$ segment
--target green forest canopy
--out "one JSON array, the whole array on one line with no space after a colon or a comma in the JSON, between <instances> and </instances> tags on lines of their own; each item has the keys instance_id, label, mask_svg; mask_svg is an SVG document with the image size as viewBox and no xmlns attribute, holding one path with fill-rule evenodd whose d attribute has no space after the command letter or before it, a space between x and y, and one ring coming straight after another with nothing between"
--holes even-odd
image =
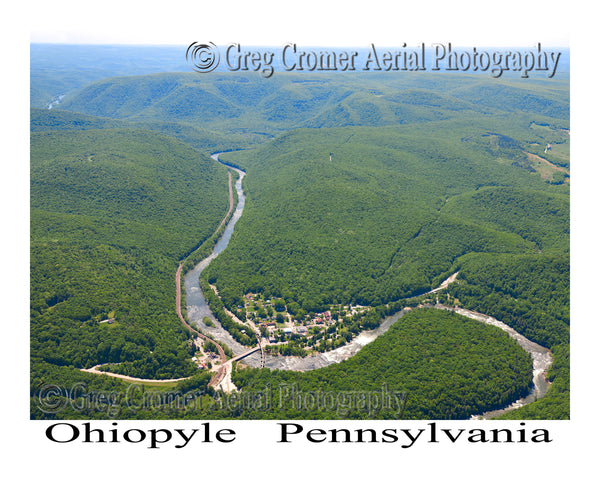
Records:
<instances>
[{"instance_id":1,"label":"green forest canopy","mask_svg":"<svg viewBox=\"0 0 600 480\"><path fill-rule=\"evenodd\" d=\"M207 277L218 286L226 306L233 306L246 291L265 291L299 303L309 311L323 309L331 302L381 304L428 290L454 271L462 271L450 293L467 306L482 308L563 355L568 341L568 307L569 197L568 172L545 178L528 153L568 170L568 82L495 81L477 76L316 76L281 75L269 82L246 75L157 74L104 79L68 93L58 111L32 109L31 178L32 378L108 361L121 363L122 372L157 379L191 374L189 338L174 316L173 274L178 261L211 234L227 209L226 171L198 152L263 146L224 157L246 169L247 207L227 250L211 267ZM555 375L564 393L568 371L562 362ZM564 406L569 396L563 395L555 401Z\"/></svg>"},{"instance_id":2,"label":"green forest canopy","mask_svg":"<svg viewBox=\"0 0 600 480\"><path fill-rule=\"evenodd\" d=\"M226 169L174 139L148 131L108 129L75 132L70 131L31 133L31 352L33 363L46 362L61 366L89 367L106 362L130 362L130 374L150 378L171 378L193 373L187 336L175 314L174 275L179 260L211 234L218 225L228 208Z\"/></svg>"}]
</instances>

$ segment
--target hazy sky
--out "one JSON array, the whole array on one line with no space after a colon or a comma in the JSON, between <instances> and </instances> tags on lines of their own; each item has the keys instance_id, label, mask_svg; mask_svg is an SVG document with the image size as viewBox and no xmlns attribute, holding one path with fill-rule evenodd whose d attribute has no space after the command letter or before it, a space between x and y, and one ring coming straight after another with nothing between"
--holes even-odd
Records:
<instances>
[{"instance_id":1,"label":"hazy sky","mask_svg":"<svg viewBox=\"0 0 600 480\"><path fill-rule=\"evenodd\" d=\"M427 1L413 2L382 0L330 2L323 0L304 0L297 2L262 0L256 1L220 0L212 4L206 1L164 1L159 2L116 0L89 2L67 0L47 1L34 0L26 14L30 24L30 41L35 42L173 44L185 45L195 41L211 41L217 44L240 43L256 45L280 45L291 41L305 45L340 46L367 46L372 43L384 46L440 42L466 46L530 46L540 42L548 46L569 46L570 9L558 1L531 2L510 0L499 2L465 1Z\"/></svg>"}]
</instances>

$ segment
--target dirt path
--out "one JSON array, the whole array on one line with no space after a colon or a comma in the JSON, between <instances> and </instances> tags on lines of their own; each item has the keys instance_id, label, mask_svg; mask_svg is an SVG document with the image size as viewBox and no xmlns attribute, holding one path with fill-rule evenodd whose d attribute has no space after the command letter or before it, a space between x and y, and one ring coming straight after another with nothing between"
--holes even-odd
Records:
<instances>
[{"instance_id":1,"label":"dirt path","mask_svg":"<svg viewBox=\"0 0 600 480\"><path fill-rule=\"evenodd\" d=\"M219 384L227 374L227 357L221 345L212 339L201 333L188 324L182 315L181 302L181 274L185 258L179 265L175 274L176 292L176 313L183 326L195 337L199 337L206 341L213 343L217 348L222 366L215 376L211 380L209 386L215 386ZM95 374L106 375L118 378L125 380L143 383L164 383L181 381L191 377L185 377L173 379L156 380L154 379L145 379L97 370L103 365L97 365L88 369L81 369L81 371ZM229 205L228 211L218 227L217 232L223 227L233 210L234 206L232 179L231 171L229 169L228 173Z\"/></svg>"},{"instance_id":2,"label":"dirt path","mask_svg":"<svg viewBox=\"0 0 600 480\"><path fill-rule=\"evenodd\" d=\"M529 153L530 152L525 152L529 159L534 159L543 163L555 170L563 172L568 174L569 173L568 169L564 168L565 167L560 167L541 157L535 154Z\"/></svg>"},{"instance_id":3,"label":"dirt path","mask_svg":"<svg viewBox=\"0 0 600 480\"><path fill-rule=\"evenodd\" d=\"M443 289L447 288L447 286L455 281L459 272L456 272L448 278L442 282L440 286L426 293L434 293Z\"/></svg>"},{"instance_id":4,"label":"dirt path","mask_svg":"<svg viewBox=\"0 0 600 480\"><path fill-rule=\"evenodd\" d=\"M97 365L88 369L81 369L81 371L96 374L109 376L119 378L124 380L137 382L140 383L171 383L181 381L187 379L191 377L185 377L173 379L146 379L135 377L109 372L99 370L99 366L100 367L104 365Z\"/></svg>"},{"instance_id":5,"label":"dirt path","mask_svg":"<svg viewBox=\"0 0 600 480\"><path fill-rule=\"evenodd\" d=\"M569 169L562 167L560 167L541 157L537 155L528 152L524 152L527 156L528 160L533 163L538 162L548 167L552 170L561 172L569 176ZM546 171L539 171L542 178L546 179L552 178L550 174L547 169ZM570 183L570 179L568 176L565 180L566 183Z\"/></svg>"}]
</instances>

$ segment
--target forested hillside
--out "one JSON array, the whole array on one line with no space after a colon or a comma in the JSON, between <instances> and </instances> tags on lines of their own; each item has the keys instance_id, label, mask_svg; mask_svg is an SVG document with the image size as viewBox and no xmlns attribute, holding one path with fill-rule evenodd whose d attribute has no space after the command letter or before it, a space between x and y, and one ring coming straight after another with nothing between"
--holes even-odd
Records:
<instances>
[{"instance_id":1,"label":"forested hillside","mask_svg":"<svg viewBox=\"0 0 600 480\"><path fill-rule=\"evenodd\" d=\"M256 143L293 128L309 127L374 126L421 123L447 119L465 120L478 113L507 116L528 113L527 122L536 121L541 125L549 125L548 119L564 128L568 128L568 96L545 83L528 83L505 80L494 81L474 75L446 76L431 74L396 76L364 73L322 75L281 74L264 81L251 74L212 74L208 77L191 73L164 73L151 75L114 77L95 82L68 94L56 108L98 116L131 120L175 122L220 132L242 133ZM553 84L567 85L562 81L557 80Z\"/></svg>"},{"instance_id":2,"label":"forested hillside","mask_svg":"<svg viewBox=\"0 0 600 480\"><path fill-rule=\"evenodd\" d=\"M556 360L550 375L554 384L546 398L511 416L568 418L570 124L568 81L492 79L478 75L279 74L267 80L256 75L175 73L134 74L118 64L108 78L89 71L90 83L74 83L66 73L56 79L69 90L53 109L31 109L31 336L32 384L78 378L73 369L111 362L127 374L149 378L175 378L195 374L189 337L175 315L174 275L178 262L212 234L228 209L227 171L207 156L223 150L222 159L245 170L246 207L227 248L203 274L215 302L239 314L249 293L278 298L280 310L301 321L303 314L342 310L342 306L363 305L379 313L436 287L454 272L459 275L438 300L495 316L532 340L553 349ZM405 315L392 329L352 358L337 365L304 373L238 368L232 380L246 392L279 382L295 382L307 389L379 389L383 383L412 395L404 418L462 418L507 404L527 392L531 378L531 359L502 332L444 311L422 310ZM189 415L255 418L262 413L201 411ZM272 418L319 418L291 408L269 413ZM32 98L43 98L48 79L32 83ZM185 388L206 388L206 376L197 376ZM376 314L353 332L377 325ZM246 326L227 321L223 327L241 331Z\"/></svg>"},{"instance_id":3,"label":"forested hillside","mask_svg":"<svg viewBox=\"0 0 600 480\"><path fill-rule=\"evenodd\" d=\"M431 309L411 311L393 325L387 333L368 345L355 356L339 364L306 373L297 372L237 369L233 378L236 384L250 392L264 392L266 388L274 390L277 399L271 411L230 411L224 413L242 418L385 418L398 418L399 411L389 408L370 409L356 400L346 402L347 412L340 408L341 402L332 411L316 408L307 408L305 404L286 397L286 388L293 387L301 399L303 394L316 395L320 392L381 392L383 384L388 392L402 392L408 394L402 419L464 419L491 407L504 405L526 393L531 379L530 360L525 352L513 341L496 328L475 322L450 312Z\"/></svg>"},{"instance_id":4,"label":"forested hillside","mask_svg":"<svg viewBox=\"0 0 600 480\"><path fill-rule=\"evenodd\" d=\"M31 108L30 113L31 132L48 131L66 131L111 128L148 130L173 137L206 154L216 151L228 150L246 147L254 142L245 135L232 133L219 133L196 126L172 122L163 122L158 120L149 122L137 122L99 117L56 109L47 109Z\"/></svg>"},{"instance_id":5,"label":"forested hillside","mask_svg":"<svg viewBox=\"0 0 600 480\"><path fill-rule=\"evenodd\" d=\"M239 303L242 294L258 289L299 302L306 311L338 303L379 304L418 294L437 286L443 277L457 270L456 260L467 253L520 254L537 255L540 248L563 253L568 251L568 198L561 186L553 186L539 176L507 163L505 158L484 153L461 140L469 130L460 128L454 123L436 122L423 129L404 127L297 130L255 150L226 155L226 159L247 168L248 206L227 252L210 266L209 275L231 307ZM486 120L481 119L481 126L486 129Z\"/></svg>"},{"instance_id":6,"label":"forested hillside","mask_svg":"<svg viewBox=\"0 0 600 480\"><path fill-rule=\"evenodd\" d=\"M227 210L227 172L212 160L172 138L146 131L118 129L95 129L83 131L48 131L31 134L31 351L34 378L44 363L82 368L109 362L132 362L131 373L148 378L171 378L193 373L187 332L182 329L175 313L174 290L174 274L179 260L213 233Z\"/></svg>"},{"instance_id":7,"label":"forested hillside","mask_svg":"<svg viewBox=\"0 0 600 480\"><path fill-rule=\"evenodd\" d=\"M189 71L179 46L161 46L143 47L132 45L85 45L63 44L30 44L31 77L30 88L30 103L32 107L43 108L59 96L80 88L91 82L109 77L125 75L146 74L168 71Z\"/></svg>"},{"instance_id":8,"label":"forested hillside","mask_svg":"<svg viewBox=\"0 0 600 480\"><path fill-rule=\"evenodd\" d=\"M224 155L226 160L246 168L248 205L228 250L209 267L206 278L218 288L228 308L234 309L250 291L280 298L305 312L323 311L340 304L381 305L432 290L453 272L459 272L458 281L449 288L451 302L499 318L531 339L552 348L569 342L569 161L560 158L568 141L560 100L553 108L543 110L559 117L541 127L530 113L532 98L526 92L522 110L510 94L501 108L514 113L476 114L469 110L470 122L461 116L428 122L424 125L295 130L255 150ZM546 410L554 418L568 418L568 405L563 394L559 400L548 398L557 405ZM564 391L565 367L553 373ZM450 104L459 112L461 106L437 99L441 109ZM533 162L532 155L545 159L545 164ZM464 96L473 99L479 89ZM554 151L545 147L555 141Z\"/></svg>"}]
</instances>

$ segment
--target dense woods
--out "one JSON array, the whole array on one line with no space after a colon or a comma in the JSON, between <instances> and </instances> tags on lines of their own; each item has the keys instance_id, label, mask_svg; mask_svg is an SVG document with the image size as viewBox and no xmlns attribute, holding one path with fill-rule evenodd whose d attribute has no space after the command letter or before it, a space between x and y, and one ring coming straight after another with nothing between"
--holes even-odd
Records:
<instances>
[{"instance_id":1,"label":"dense woods","mask_svg":"<svg viewBox=\"0 0 600 480\"><path fill-rule=\"evenodd\" d=\"M182 328L175 314L174 275L179 260L208 237L220 222L228 207L226 170L210 159L171 138L150 132L130 130L89 130L84 132L53 132L33 133L31 139L31 353L32 361L84 368L105 363L119 363L118 372L145 378L172 378L192 374L195 370L190 361L191 351L188 332Z\"/></svg>"},{"instance_id":2,"label":"dense woods","mask_svg":"<svg viewBox=\"0 0 600 480\"><path fill-rule=\"evenodd\" d=\"M569 341L569 262L567 256L498 256L493 258L488 255L472 255L460 262L459 281L449 286L449 293L467 307L495 317L514 328L533 341L549 348Z\"/></svg>"},{"instance_id":3,"label":"dense woods","mask_svg":"<svg viewBox=\"0 0 600 480\"><path fill-rule=\"evenodd\" d=\"M228 208L227 171L207 156L214 151L237 150L220 158L245 170L246 208L227 249L210 265L201 281L216 318L241 345L254 346L257 338L223 311L236 311L248 292L281 298L281 309L299 315L331 309L332 305L369 305L374 312L349 324L330 346L341 345L361 330L376 327L384 314L395 312L457 271L458 279L438 299L497 317L534 341L551 348L556 359L549 375L554 384L545 399L507 415L511 418L567 418L569 414L569 108L568 81L522 82L465 75L278 75L268 81L250 75L161 73L137 76L123 65L112 79L101 69L89 76L90 83L73 82L64 74L65 98L52 110L31 108L31 352L32 418L45 418L33 401L43 382L70 384L82 380L99 389L126 390L125 383L77 370L108 362L112 371L146 378L163 379L193 376L177 388L206 397L206 407L187 411L120 411L121 418L339 418L339 412L313 412L291 408L260 411L213 408L219 397L207 387L209 374L201 374L190 360L194 348L175 314L174 275L179 262L194 252L185 269L208 253L218 235L213 235ZM259 391L268 385L293 384L306 391L380 390L383 386L410 394L403 418L463 418L504 405L528 392L532 365L528 355L503 333L450 313L424 308L406 315L387 333L343 363L306 373L237 368L232 379L243 392ZM32 105L40 106L50 88L47 72L32 77ZM272 348L272 353L306 355L301 343ZM82 412L66 409L59 415L86 418ZM371 418L363 410L347 413L349 418ZM375 418L393 418L382 410Z\"/></svg>"},{"instance_id":4,"label":"dense woods","mask_svg":"<svg viewBox=\"0 0 600 480\"><path fill-rule=\"evenodd\" d=\"M443 122L421 133L412 128L361 128L297 130L255 150L225 155L226 159L247 167L247 206L226 252L208 267L208 280L217 286L228 308L234 307L246 292L262 292L296 302L307 312L324 309L330 304L381 304L422 293L438 285L446 273L458 270L455 263L461 256L475 252L499 254L537 254L540 248L564 252L568 250L568 196L537 176L482 155L460 140L465 131L448 132ZM334 150L333 160L329 160L329 150ZM431 140L432 132L440 135Z\"/></svg>"},{"instance_id":5,"label":"dense woods","mask_svg":"<svg viewBox=\"0 0 600 480\"><path fill-rule=\"evenodd\" d=\"M233 379L246 392L260 392L270 387L277 395L277 402L285 392L285 388L293 385L296 391L315 394L319 392L381 392L383 385L389 391L408 393L403 419L445 419L468 418L472 415L507 403L527 393L531 379L531 359L512 339L497 329L449 312L431 309L419 309L404 315L382 336L363 348L358 354L343 362L325 368L303 373L284 371L237 369ZM233 411L242 418L254 418L263 414L268 418L344 418L343 412L304 408L299 408L291 402L284 401L280 408L278 402L270 412ZM347 418L394 418L399 413L383 409L371 412L355 409L347 413Z\"/></svg>"},{"instance_id":6,"label":"dense woods","mask_svg":"<svg viewBox=\"0 0 600 480\"><path fill-rule=\"evenodd\" d=\"M570 382L569 344L570 338L570 272L568 255L559 253L555 255L514 256L508 255L493 257L486 255L468 255L460 264L459 281L450 285L448 290L453 302L492 316L511 326L528 338L551 349L554 360L547 377L552 385L547 395L540 400L501 417L505 418L568 419L570 414L569 390Z\"/></svg>"}]
</instances>

